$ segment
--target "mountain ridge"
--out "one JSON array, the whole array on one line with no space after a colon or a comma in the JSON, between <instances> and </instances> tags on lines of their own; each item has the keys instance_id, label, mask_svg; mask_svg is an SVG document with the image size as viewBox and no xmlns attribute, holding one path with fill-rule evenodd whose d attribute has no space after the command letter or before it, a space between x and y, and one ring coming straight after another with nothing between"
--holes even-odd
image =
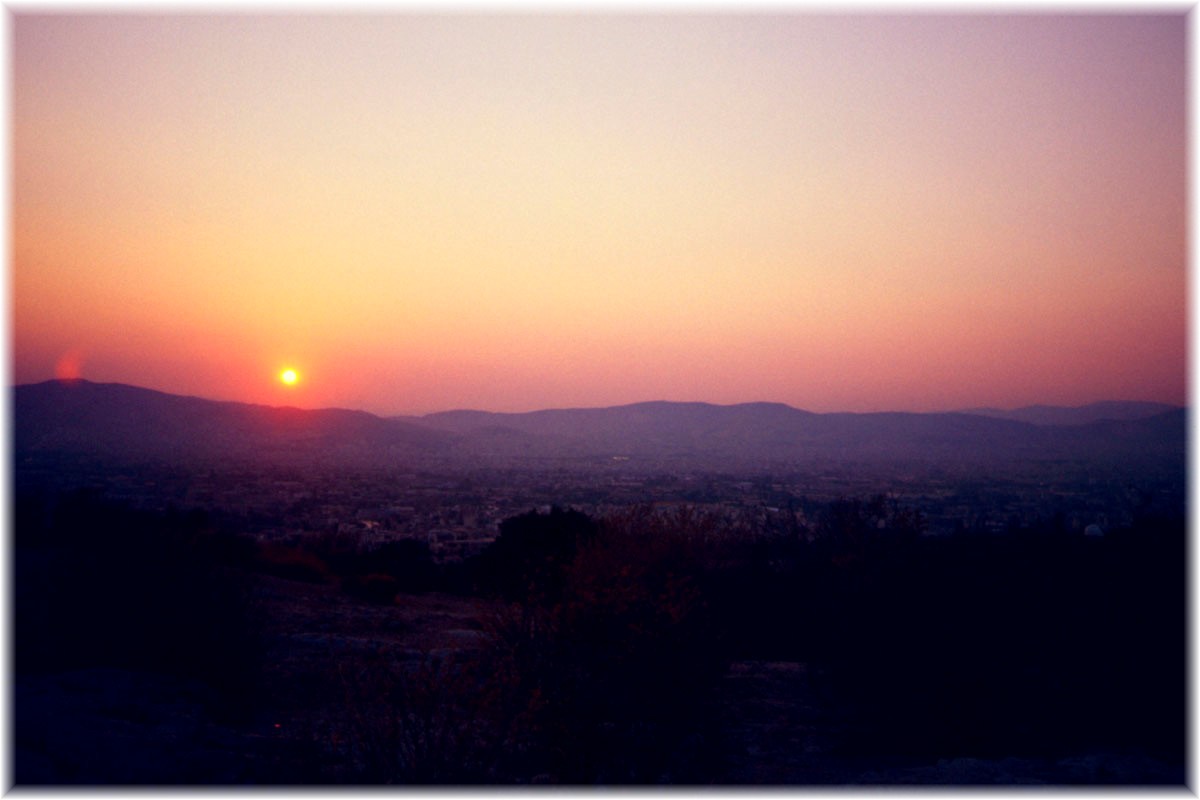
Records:
<instances>
[{"instance_id":1,"label":"mountain ridge","mask_svg":"<svg viewBox=\"0 0 1200 800\"><path fill-rule=\"evenodd\" d=\"M49 381L13 387L13 439L16 452L86 452L133 457L181 458L191 456L362 465L445 462L485 464L533 459L633 457L640 460L719 467L818 460L971 463L1005 460L1105 457L1130 458L1182 451L1186 440L1186 408L1136 418L1056 425L964 412L883 412L818 414L771 401L724 405L696 402L651 401L620 406L511 413L458 410L413 417L383 417L364 411L334 408L310 410L181 396L125 384ZM1135 414L1157 410L1153 404L1091 404ZM1102 413L1087 405L1081 415Z\"/></svg>"},{"instance_id":2,"label":"mountain ridge","mask_svg":"<svg viewBox=\"0 0 1200 800\"><path fill-rule=\"evenodd\" d=\"M1105 420L1124 420L1139 419L1182 408L1168 404L1148 401L1099 401L1079 406L1057 406L1041 404L1020 407L1012 409L982 408L966 409L962 413L1023 421L1044 425L1076 425Z\"/></svg>"},{"instance_id":3,"label":"mountain ridge","mask_svg":"<svg viewBox=\"0 0 1200 800\"><path fill-rule=\"evenodd\" d=\"M845 415L862 416L881 414L908 415L965 415L998 417L1045 412L1086 412L1115 410L1115 415L1104 419L1136 419L1168 411L1185 410L1186 406L1154 401L1106 400L1074 406L1062 406L1050 404L1035 404L1006 409L995 407L978 407L929 411L888 410L859 412L853 411L814 412L777 401L758 400L733 403L716 403L705 401L648 400L604 406L562 406L518 412L499 412L468 408L458 408L419 414L382 414L339 406L330 406L310 409L291 405L277 405L211 398L195 395L181 394L120 382L80 379L50 379L38 382L10 385L10 391L49 386L72 387L100 387L121 390L133 390L150 395L226 405L309 412L350 412L386 419L404 421L456 414L488 415L509 417L536 414L584 411L604 411L661 407L699 407L715 409L732 409L751 408L780 409L815 416Z\"/></svg>"}]
</instances>

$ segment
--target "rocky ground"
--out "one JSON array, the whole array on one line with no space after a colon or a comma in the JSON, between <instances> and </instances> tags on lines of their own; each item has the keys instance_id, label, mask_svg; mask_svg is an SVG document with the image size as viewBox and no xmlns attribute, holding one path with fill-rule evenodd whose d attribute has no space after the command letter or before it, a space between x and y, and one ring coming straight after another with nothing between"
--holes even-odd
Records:
<instances>
[{"instance_id":1,"label":"rocky ground","mask_svg":"<svg viewBox=\"0 0 1200 800\"><path fill-rule=\"evenodd\" d=\"M484 649L492 608L474 599L439 594L401 595L393 606L375 605L346 596L334 586L264 577L256 583L256 601L262 617L265 664L257 700L247 708L219 710L205 684L143 671L97 668L23 677L14 684L14 776L17 784L292 784L337 783L354 780L353 759L363 743L354 719L364 705L364 675L376 664L403 664L408 669ZM912 785L1184 783L1179 770L1143 755L1126 753L1068 754L1056 759L1017 758L916 760L852 754L845 745L854 724L816 668L797 662L742 661L731 664L719 687L718 712L725 758L718 783L736 785Z\"/></svg>"},{"instance_id":2,"label":"rocky ground","mask_svg":"<svg viewBox=\"0 0 1200 800\"><path fill-rule=\"evenodd\" d=\"M730 742L727 783L742 785L860 785L883 786L1026 785L1183 784L1184 776L1170 765L1145 755L1113 752L1069 755L1058 759L1025 757L918 759L874 755L870 757L851 754L847 741L855 726L841 705L835 703L820 672L801 662L756 662L734 662L723 682L725 726Z\"/></svg>"}]
</instances>

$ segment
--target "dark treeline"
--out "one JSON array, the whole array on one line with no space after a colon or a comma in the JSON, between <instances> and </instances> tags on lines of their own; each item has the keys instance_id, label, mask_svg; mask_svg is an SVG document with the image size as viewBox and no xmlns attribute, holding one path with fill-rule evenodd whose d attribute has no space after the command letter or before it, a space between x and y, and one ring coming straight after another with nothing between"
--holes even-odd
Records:
<instances>
[{"instance_id":1,"label":"dark treeline","mask_svg":"<svg viewBox=\"0 0 1200 800\"><path fill-rule=\"evenodd\" d=\"M340 736L339 763L323 779L375 783L709 783L721 780L726 742L717 711L722 675L734 660L800 661L818 666L826 689L854 723L838 745L849 756L926 758L1027 756L1052 757L1100 751L1145 753L1182 769L1185 748L1186 626L1185 528L1182 519L1146 517L1099 537L1072 533L1054 521L1001 534L924 535L921 515L886 498L838 500L823 507L812 524L772 536L742 536L700 510L636 508L601 519L562 509L510 518L484 553L460 563L437 564L423 543L406 540L369 546L350 537L316 535L296 547L256 543L216 529L203 513L147 514L74 494L64 498L18 497L15 509L15 663L17 676L97 664L155 669L206 681L215 691L217 714L253 708L261 649L251 587L255 573L330 585L365 604L403 603L406 595L435 591L477 597L486 610L484 649L407 666L374 659L348 668L352 719Z\"/></svg>"}]
</instances>

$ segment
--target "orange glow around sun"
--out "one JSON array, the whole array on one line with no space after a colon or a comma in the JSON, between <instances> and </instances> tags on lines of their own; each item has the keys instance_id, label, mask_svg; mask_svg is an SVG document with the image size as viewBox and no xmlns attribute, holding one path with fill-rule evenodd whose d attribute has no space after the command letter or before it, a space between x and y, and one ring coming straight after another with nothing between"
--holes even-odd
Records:
<instances>
[{"instance_id":1,"label":"orange glow around sun","mask_svg":"<svg viewBox=\"0 0 1200 800\"><path fill-rule=\"evenodd\" d=\"M288 368L282 371L280 375L280 379L285 385L292 386L297 382L298 378L297 372L294 369Z\"/></svg>"},{"instance_id":2,"label":"orange glow around sun","mask_svg":"<svg viewBox=\"0 0 1200 800\"><path fill-rule=\"evenodd\" d=\"M77 349L71 349L62 355L55 364L55 377L61 381L78 381L82 376L82 370L83 356L81 351Z\"/></svg>"}]
</instances>

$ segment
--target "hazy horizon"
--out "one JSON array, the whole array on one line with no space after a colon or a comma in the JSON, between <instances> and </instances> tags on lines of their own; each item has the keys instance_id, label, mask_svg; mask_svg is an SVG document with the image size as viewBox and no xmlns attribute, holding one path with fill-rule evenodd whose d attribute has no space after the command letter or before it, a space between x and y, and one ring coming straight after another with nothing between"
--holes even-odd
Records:
<instances>
[{"instance_id":1,"label":"hazy horizon","mask_svg":"<svg viewBox=\"0 0 1200 800\"><path fill-rule=\"evenodd\" d=\"M478 407L453 407L414 411L393 411L347 406L306 406L283 402L277 403L267 402L254 404L277 408L297 408L301 410L337 410L364 411L378 417L419 417L437 414L460 412L475 412L489 414L519 414L549 411L598 410L659 403L681 405L694 404L727 407L746 405L785 405L800 411L822 414L853 413L858 414L881 413L968 413L974 411L1009 412L1032 408L1084 408L1089 406L1107 404L1158 404L1187 409L1188 403L1164 403L1160 401L1132 398L1110 398L1068 406L1043 403L1032 403L1021 406L1005 407L981 405L977 406L920 410L896 408L883 408L864 411L849 411L845 409L829 409L821 410L801 407L771 399L760 399L723 403L694 399L647 398L640 400L602 405L547 406L509 410L501 410ZM61 378L53 377L45 380L69 384L77 382L128 386L171 395L190 397L217 402L252 402L234 398L185 393L149 386L130 384L120 381L103 381L84 378ZM46 381L32 381L24 383L14 383L13 387L34 385Z\"/></svg>"},{"instance_id":2,"label":"hazy horizon","mask_svg":"<svg viewBox=\"0 0 1200 800\"><path fill-rule=\"evenodd\" d=\"M150 14L12 13L12 380L18 384L74 376L208 398L304 408L352 408L386 416L463 409L507 412L651 402L778 402L809 411L943 411L1134 400L1187 405L1186 141L1187 13L825 14L786 12L764 14ZM294 386L279 381L285 367L298 371Z\"/></svg>"}]
</instances>

